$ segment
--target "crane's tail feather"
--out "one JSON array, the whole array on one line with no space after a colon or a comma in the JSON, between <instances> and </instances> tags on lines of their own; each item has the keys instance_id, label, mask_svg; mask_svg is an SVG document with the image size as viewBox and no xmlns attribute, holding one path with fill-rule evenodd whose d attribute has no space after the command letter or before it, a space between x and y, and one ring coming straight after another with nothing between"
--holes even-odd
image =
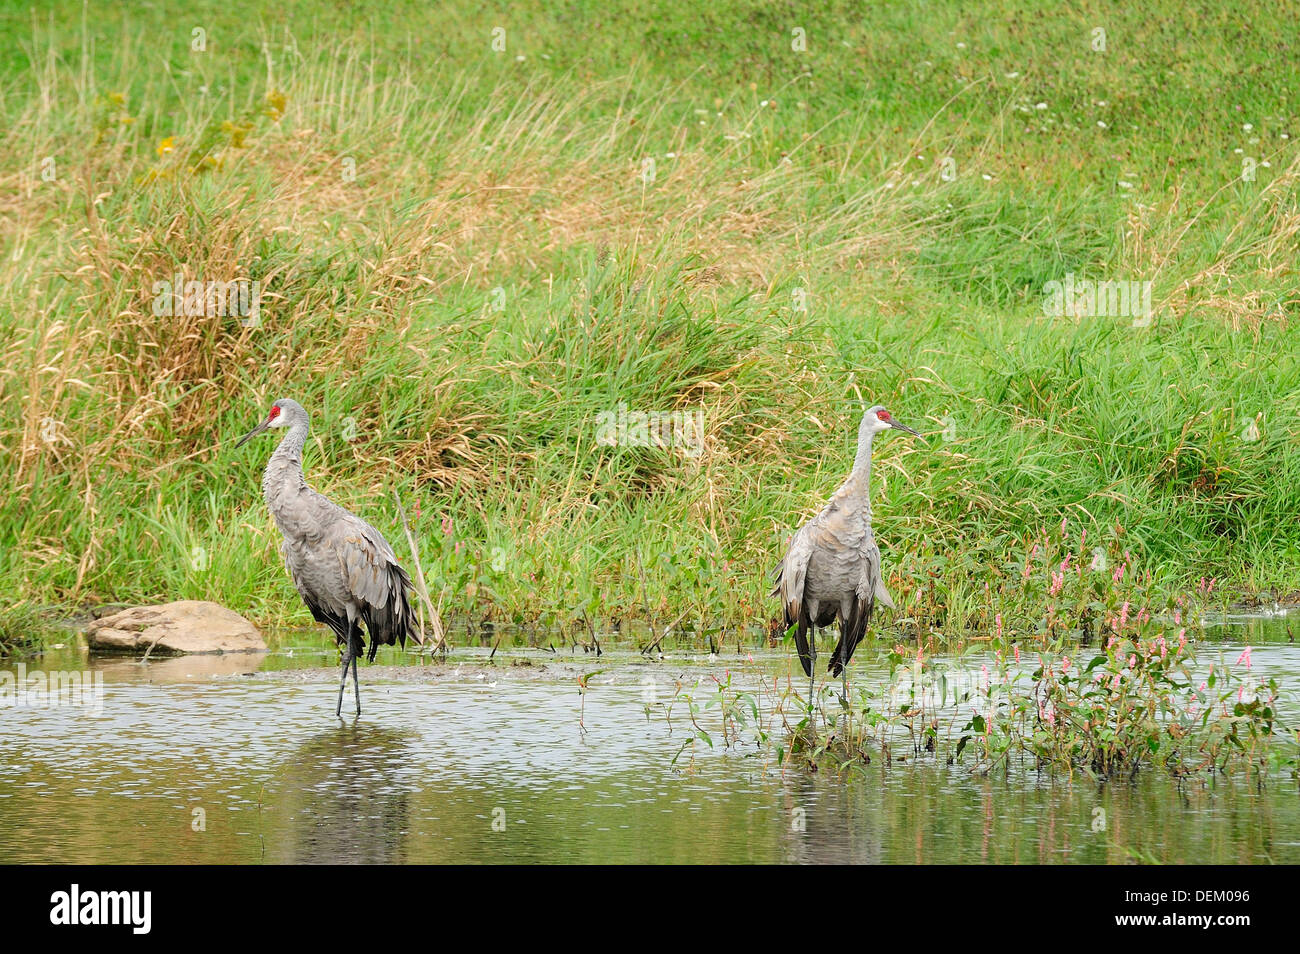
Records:
<instances>
[{"instance_id":1,"label":"crane's tail feather","mask_svg":"<svg viewBox=\"0 0 1300 954\"><path fill-rule=\"evenodd\" d=\"M812 660L810 644L808 637L810 622L806 613L801 608L794 636L799 660L806 676L812 677Z\"/></svg>"},{"instance_id":2,"label":"crane's tail feather","mask_svg":"<svg viewBox=\"0 0 1300 954\"><path fill-rule=\"evenodd\" d=\"M857 647L864 638L873 608L873 600L854 600L848 620L840 619L840 637L832 653L828 669L832 676L839 676L852 657Z\"/></svg>"},{"instance_id":3,"label":"crane's tail feather","mask_svg":"<svg viewBox=\"0 0 1300 954\"><path fill-rule=\"evenodd\" d=\"M348 638L348 623L346 615L340 615L330 612L327 608L313 600L308 595L303 594L304 601L316 621L327 625L334 631L339 642L345 642Z\"/></svg>"},{"instance_id":4,"label":"crane's tail feather","mask_svg":"<svg viewBox=\"0 0 1300 954\"><path fill-rule=\"evenodd\" d=\"M404 648L408 635L414 638L414 620L408 594L412 587L412 583L407 573L397 563L390 563L387 570L389 576L387 590L390 594L387 602L380 606L366 606L362 614L370 640L367 662L373 662L379 646L399 644Z\"/></svg>"}]
</instances>

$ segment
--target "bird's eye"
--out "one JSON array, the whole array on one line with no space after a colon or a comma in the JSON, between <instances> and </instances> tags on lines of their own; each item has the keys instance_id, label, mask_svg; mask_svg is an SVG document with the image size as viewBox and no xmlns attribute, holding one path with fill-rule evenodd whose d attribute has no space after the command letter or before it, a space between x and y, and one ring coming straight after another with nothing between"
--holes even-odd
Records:
<instances>
[{"instance_id":1,"label":"bird's eye","mask_svg":"<svg viewBox=\"0 0 1300 954\"><path fill-rule=\"evenodd\" d=\"M278 417L281 411L280 407L274 404L270 410L269 417L270 419L274 419Z\"/></svg>"},{"instance_id":2,"label":"bird's eye","mask_svg":"<svg viewBox=\"0 0 1300 954\"><path fill-rule=\"evenodd\" d=\"M877 412L877 417L881 420L886 421L890 421L891 417L888 411L883 409Z\"/></svg>"}]
</instances>

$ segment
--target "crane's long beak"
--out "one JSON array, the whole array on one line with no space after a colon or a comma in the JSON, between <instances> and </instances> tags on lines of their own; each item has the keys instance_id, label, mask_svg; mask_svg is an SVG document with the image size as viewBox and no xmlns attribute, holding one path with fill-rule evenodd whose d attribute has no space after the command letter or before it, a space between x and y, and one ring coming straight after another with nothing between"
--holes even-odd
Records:
<instances>
[{"instance_id":1,"label":"crane's long beak","mask_svg":"<svg viewBox=\"0 0 1300 954\"><path fill-rule=\"evenodd\" d=\"M920 438L924 441L924 437L916 430L891 418L889 422L893 428L902 430Z\"/></svg>"},{"instance_id":2,"label":"crane's long beak","mask_svg":"<svg viewBox=\"0 0 1300 954\"><path fill-rule=\"evenodd\" d=\"M241 447L251 439L261 433L267 430L272 420L269 417L248 433L237 440L234 446L237 448Z\"/></svg>"}]
</instances>

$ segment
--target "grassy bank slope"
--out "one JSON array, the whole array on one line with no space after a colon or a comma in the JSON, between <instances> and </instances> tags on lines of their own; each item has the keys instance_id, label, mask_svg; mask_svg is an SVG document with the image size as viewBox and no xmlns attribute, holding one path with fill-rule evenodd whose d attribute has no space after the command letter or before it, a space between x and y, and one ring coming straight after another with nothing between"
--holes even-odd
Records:
<instances>
[{"instance_id":1,"label":"grassy bank slope","mask_svg":"<svg viewBox=\"0 0 1300 954\"><path fill-rule=\"evenodd\" d=\"M863 16L847 4L739 4L726 14L683 3L514 8L500 17L475 5L307 5L271 11L236 2L158 5L129 14L99 4L5 13L0 27L0 476L0 588L11 600L59 604L211 597L270 621L306 619L283 570L257 481L271 441L235 452L228 445L283 395L314 412L308 479L398 540L393 490L413 516L433 585L447 612L497 620L766 622L766 575L789 531L818 508L847 470L862 402L881 401L930 440L883 439L877 453L876 516L892 590L909 617L944 630L987 625L998 611L1033 629L1049 611L1047 552L1101 549L1145 601L1217 578L1216 597L1300 590L1300 350L1296 347L1298 66L1272 4L1220 13L1211 4L1067 13L1046 2L1013 17L994 4L899 4ZM1044 287L1067 276L1151 282L1152 318L1043 316ZM260 280L260 320L155 315L155 282ZM700 440L667 447L600 444L601 415L625 408L702 421Z\"/></svg>"}]
</instances>

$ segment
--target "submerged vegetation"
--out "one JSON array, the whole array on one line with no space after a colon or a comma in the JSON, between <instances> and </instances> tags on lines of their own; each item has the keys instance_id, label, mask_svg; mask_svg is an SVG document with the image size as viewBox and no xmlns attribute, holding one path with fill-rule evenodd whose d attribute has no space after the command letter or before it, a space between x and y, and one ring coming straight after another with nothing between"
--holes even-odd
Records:
<instances>
[{"instance_id":1,"label":"submerged vegetation","mask_svg":"<svg viewBox=\"0 0 1300 954\"><path fill-rule=\"evenodd\" d=\"M1053 643L1048 649L1023 650L1014 642L986 653L933 661L899 647L887 653L889 676L880 686L841 693L838 684L822 683L811 708L789 680L776 679L758 689L734 687L729 673L688 688L682 685L663 708L670 725L679 711L690 719L677 759L700 744L710 747L755 747L777 765L789 762L844 771L874 761L959 765L981 775L1017 766L1039 772L1081 773L1100 781L1155 770L1178 778L1233 774L1260 780L1280 774L1300 780L1300 731L1279 713L1282 691L1276 680L1253 673L1249 646L1233 660L1215 659L1208 645L1196 651L1181 628L1175 638L1161 627L1137 620L1118 624L1099 650Z\"/></svg>"},{"instance_id":2,"label":"submerged vegetation","mask_svg":"<svg viewBox=\"0 0 1300 954\"><path fill-rule=\"evenodd\" d=\"M1085 17L1046 6L1028 30L984 2L872 11L832 2L805 16L806 50L791 48L791 24L766 4L740 4L731 15L677 2L511 14L501 52L475 6L382 8L406 33L340 25L332 8L310 3L268 14L239 1L86 14L77 5L0 16L0 181L0 477L0 592L50 606L210 597L272 624L307 620L279 565L278 537L257 497L262 454L228 448L281 395L300 399L319 423L307 446L307 479L399 540L391 492L398 491L418 537L434 600L451 619L564 628L585 640L638 625L707 647L772 619L766 576L787 534L821 505L846 471L861 405L880 400L929 436L929 445L888 444L877 454L876 520L899 638L931 647L998 631L1038 650L1104 634L1125 603L1167 615L1180 595L1229 600L1300 592L1300 350L1295 349L1298 125L1290 101L1300 66L1275 52L1266 6L1192 13L1196 28L1169 29L1152 10L1108 12L1110 47L1098 52ZM1014 744L1040 758L1122 770L1151 738L1180 765L1194 758L1161 701L1129 692L1107 644L1087 678L1048 667L1033 691L1060 716L1045 728L1032 692L971 737L962 757L996 758L999 725L1023 725ZM1150 281L1152 315L1043 314L1045 291L1065 278ZM233 314L181 292L188 283L258 282L256 314ZM1095 740L1096 675L1121 676L1114 742ZM1126 634L1143 692L1186 678Z\"/></svg>"}]
</instances>

